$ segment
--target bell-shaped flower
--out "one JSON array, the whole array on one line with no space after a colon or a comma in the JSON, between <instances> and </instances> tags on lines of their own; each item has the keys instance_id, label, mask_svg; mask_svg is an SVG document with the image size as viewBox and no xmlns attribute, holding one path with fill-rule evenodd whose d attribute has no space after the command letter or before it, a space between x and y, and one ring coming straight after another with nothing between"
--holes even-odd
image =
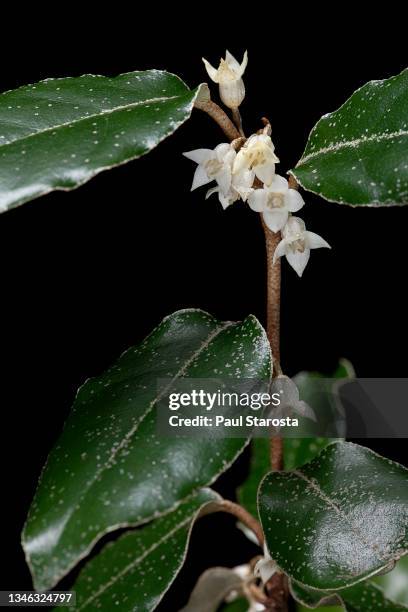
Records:
<instances>
[{"instance_id":1,"label":"bell-shaped flower","mask_svg":"<svg viewBox=\"0 0 408 612\"><path fill-rule=\"evenodd\" d=\"M236 150L228 143L222 143L213 150L209 149L198 149L188 152L183 153L184 156L198 164L198 166L195 172L191 189L192 190L209 183L215 180L218 184L221 193L226 197L229 192L231 187L232 177L232 166L236 156Z\"/></svg>"},{"instance_id":2,"label":"bell-shaped flower","mask_svg":"<svg viewBox=\"0 0 408 612\"><path fill-rule=\"evenodd\" d=\"M254 178L253 172L249 171L244 171L238 175L232 175L231 185L229 190L225 195L220 186L215 187L209 190L206 195L206 199L217 192L219 200L223 207L225 209L241 198L244 202L252 191L253 191L252 186Z\"/></svg>"},{"instance_id":3,"label":"bell-shaped flower","mask_svg":"<svg viewBox=\"0 0 408 612\"><path fill-rule=\"evenodd\" d=\"M310 257L310 250L318 248L331 248L329 244L320 236L312 232L306 231L305 224L301 218L291 216L282 230L282 238L275 251L273 262L285 255L288 262L301 277Z\"/></svg>"},{"instance_id":4,"label":"bell-shaped flower","mask_svg":"<svg viewBox=\"0 0 408 612\"><path fill-rule=\"evenodd\" d=\"M253 190L248 197L248 203L252 210L262 213L263 218L267 226L271 231L276 232L280 231L285 225L291 212L296 212L304 206L304 200L297 190L289 188L288 181L282 176L275 174L271 184L262 188Z\"/></svg>"},{"instance_id":5,"label":"bell-shaped flower","mask_svg":"<svg viewBox=\"0 0 408 612\"><path fill-rule=\"evenodd\" d=\"M233 173L238 174L245 170L253 170L256 177L266 185L270 186L273 180L275 173L275 165L279 160L274 151L274 146L270 136L267 134L256 134L251 136L241 148L237 154L233 166Z\"/></svg>"},{"instance_id":6,"label":"bell-shaped flower","mask_svg":"<svg viewBox=\"0 0 408 612\"><path fill-rule=\"evenodd\" d=\"M245 89L242 77L246 67L248 59L246 50L241 65L227 49L225 60L221 59L218 69L214 68L206 59L202 58L206 69L209 76L215 83L219 84L219 90L221 99L226 106L232 109L238 108L245 96Z\"/></svg>"}]
</instances>

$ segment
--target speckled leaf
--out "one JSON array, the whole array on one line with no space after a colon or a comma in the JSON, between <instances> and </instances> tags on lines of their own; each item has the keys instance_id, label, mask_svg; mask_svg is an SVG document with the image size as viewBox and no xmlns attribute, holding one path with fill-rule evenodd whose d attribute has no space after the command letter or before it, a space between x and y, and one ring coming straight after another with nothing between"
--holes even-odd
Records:
<instances>
[{"instance_id":1,"label":"speckled leaf","mask_svg":"<svg viewBox=\"0 0 408 612\"><path fill-rule=\"evenodd\" d=\"M76 592L77 602L70 610L80 612L120 610L120 612L148 612L155 609L171 585L184 562L187 550L190 533L195 519L204 513L211 512L219 499L218 495L208 489L202 489L172 512L136 530L130 531L113 542L105 546L97 556L86 564L72 588Z\"/></svg>"},{"instance_id":2,"label":"speckled leaf","mask_svg":"<svg viewBox=\"0 0 408 612\"><path fill-rule=\"evenodd\" d=\"M376 206L408 204L408 68L398 75L383 81L371 81L358 90L336 111L323 116L312 130L304 152L296 167L291 172L303 188L320 195L329 201L353 205L369 205Z\"/></svg>"},{"instance_id":3,"label":"speckled leaf","mask_svg":"<svg viewBox=\"0 0 408 612\"><path fill-rule=\"evenodd\" d=\"M155 405L184 377L199 378L214 377L214 368L225 381L233 376L268 378L271 368L270 348L264 330L252 315L241 323L221 322L205 312L187 309L168 316L140 345L125 352L113 366L99 377L89 380L79 391L61 437L49 457L39 483L23 534L23 544L37 590L51 588L82 558L87 555L95 543L102 535L119 527L142 524L161 514L169 511L198 488L208 485L234 461L247 443L246 439L214 437L199 438L159 436L156 431ZM158 379L171 379L170 383L158 383Z\"/></svg>"},{"instance_id":4,"label":"speckled leaf","mask_svg":"<svg viewBox=\"0 0 408 612\"><path fill-rule=\"evenodd\" d=\"M319 423L323 423L325 416L331 414L333 409L333 402L332 389L328 387L326 396L323 392L322 385L323 376L319 373L315 372L300 372L293 379L299 390L300 399L305 401L311 406L314 411ZM286 470L294 469L314 459L319 452L334 440L333 438L322 437L300 438L293 438L285 437L284 442L284 466ZM352 365L347 359L341 359L338 366L331 376L334 379L341 379L354 377L355 373ZM301 422L301 427L308 427L311 423L305 420ZM306 431L302 430L302 435L305 435ZM328 382L328 379L324 379L324 383Z\"/></svg>"},{"instance_id":5,"label":"speckled leaf","mask_svg":"<svg viewBox=\"0 0 408 612\"><path fill-rule=\"evenodd\" d=\"M402 612L408 610L408 608L399 604L392 600L387 598L385 593L376 585L369 581L366 581L342 590L333 595L328 595L324 592L307 589L294 582L291 583L290 588L293 597L304 605L299 610L308 610L317 608L321 611L340 612L343 610L347 612ZM333 602L337 601L340 606L332 607L325 607L331 598Z\"/></svg>"},{"instance_id":6,"label":"speckled leaf","mask_svg":"<svg viewBox=\"0 0 408 612\"><path fill-rule=\"evenodd\" d=\"M190 115L199 89L192 91L175 75L156 70L132 72L112 78L90 75L73 78L50 79L3 93L0 97L0 213L56 189L67 190L75 188L102 171L144 155L177 129Z\"/></svg>"},{"instance_id":7,"label":"speckled leaf","mask_svg":"<svg viewBox=\"0 0 408 612\"><path fill-rule=\"evenodd\" d=\"M320 455L310 463L292 472L277 472L268 474L262 482L259 491L259 512L271 556L288 575L302 584L317 589L338 589L353 585L385 569L391 562L408 553L408 470L399 464L383 458L366 448L347 442L335 442L322 451Z\"/></svg>"},{"instance_id":8,"label":"speckled leaf","mask_svg":"<svg viewBox=\"0 0 408 612\"><path fill-rule=\"evenodd\" d=\"M382 588L386 596L387 597L402 604L408 605L408 555L398 561L392 571L380 576L376 577L372 580Z\"/></svg>"},{"instance_id":9,"label":"speckled leaf","mask_svg":"<svg viewBox=\"0 0 408 612\"><path fill-rule=\"evenodd\" d=\"M270 469L269 439L263 438L254 438L251 443L251 457L249 473L245 481L240 487L237 492L239 503L255 516L257 516L257 493L260 481ZM311 460L324 448L334 440L330 438L315 437L311 438L290 438L284 437L284 469L288 470L298 467ZM319 396L319 406L311 401L316 390L314 383L316 379L321 379L322 375L315 372L301 372L293 378L298 388L300 399L308 402L318 416L322 416L330 401L329 392L327 397ZM331 377L340 379L354 376L354 371L351 364L343 358ZM307 427L307 421L301 422ZM320 384L318 391L322 390Z\"/></svg>"}]
</instances>

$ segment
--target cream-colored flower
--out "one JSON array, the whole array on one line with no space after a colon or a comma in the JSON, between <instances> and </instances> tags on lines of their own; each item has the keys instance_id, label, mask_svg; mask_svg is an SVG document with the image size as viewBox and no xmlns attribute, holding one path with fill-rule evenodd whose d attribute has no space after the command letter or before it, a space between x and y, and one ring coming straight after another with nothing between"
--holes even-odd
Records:
<instances>
[{"instance_id":1,"label":"cream-colored flower","mask_svg":"<svg viewBox=\"0 0 408 612\"><path fill-rule=\"evenodd\" d=\"M251 136L241 148L236 156L233 166L233 174L238 174L245 170L253 170L257 178L267 186L271 186L275 173L275 165L279 160L274 151L274 146L269 134L256 134Z\"/></svg>"},{"instance_id":2,"label":"cream-colored flower","mask_svg":"<svg viewBox=\"0 0 408 612\"><path fill-rule=\"evenodd\" d=\"M217 192L219 200L223 207L225 209L239 199L246 201L249 194L253 191L252 186L254 178L253 172L249 171L244 171L238 175L233 175L229 191L225 195L219 185L209 190L206 195L206 199Z\"/></svg>"},{"instance_id":3,"label":"cream-colored flower","mask_svg":"<svg viewBox=\"0 0 408 612\"><path fill-rule=\"evenodd\" d=\"M198 164L198 166L195 172L191 189L192 190L216 180L221 193L226 196L230 191L232 180L232 166L236 156L236 152L232 146L228 143L222 143L213 150L209 149L199 149L183 153L184 156Z\"/></svg>"},{"instance_id":4,"label":"cream-colored flower","mask_svg":"<svg viewBox=\"0 0 408 612\"><path fill-rule=\"evenodd\" d=\"M282 240L278 245L275 252L273 261L285 255L288 262L293 268L301 277L310 257L310 250L318 248L331 248L329 244L320 236L312 232L306 231L305 224L302 219L291 215L288 220L282 231Z\"/></svg>"},{"instance_id":5,"label":"cream-colored flower","mask_svg":"<svg viewBox=\"0 0 408 612\"><path fill-rule=\"evenodd\" d=\"M265 223L270 230L274 232L280 231L285 225L291 212L296 212L304 206L304 200L298 191L290 188L287 180L276 173L273 179L271 185L260 189L254 189L250 194L248 198L248 203L251 209L262 214Z\"/></svg>"},{"instance_id":6,"label":"cream-colored flower","mask_svg":"<svg viewBox=\"0 0 408 612\"><path fill-rule=\"evenodd\" d=\"M219 85L219 90L221 99L226 106L232 109L238 108L245 96L245 87L242 78L244 72L248 61L247 51L245 51L242 63L240 65L227 49L225 60L221 59L218 69L214 68L205 58L202 58L208 74L213 81Z\"/></svg>"}]
</instances>

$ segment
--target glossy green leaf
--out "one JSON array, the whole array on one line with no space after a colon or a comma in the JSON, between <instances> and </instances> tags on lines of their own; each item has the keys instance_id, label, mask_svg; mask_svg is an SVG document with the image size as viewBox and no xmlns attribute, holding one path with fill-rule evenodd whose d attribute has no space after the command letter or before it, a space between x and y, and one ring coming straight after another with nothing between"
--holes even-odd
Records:
<instances>
[{"instance_id":1,"label":"glossy green leaf","mask_svg":"<svg viewBox=\"0 0 408 612\"><path fill-rule=\"evenodd\" d=\"M319 423L319 429L327 417L327 430L332 429L330 416L336 408L333 403L332 385L329 385L329 380L324 378L322 374L315 372L300 372L293 379L299 390L299 398L309 404L314 411ZM307 438L303 437L296 438L284 437L284 466L286 470L294 469L310 461L322 450L332 442L333 438L319 436ZM341 359L331 378L336 379L353 378L355 374L352 364L347 359ZM303 420L300 424L300 432L304 435L314 427L313 423ZM327 393L322 388L323 381L327 388Z\"/></svg>"},{"instance_id":2,"label":"glossy green leaf","mask_svg":"<svg viewBox=\"0 0 408 612\"><path fill-rule=\"evenodd\" d=\"M385 593L374 583L367 581L342 590L333 595L327 595L327 593L307 589L294 582L291 583L290 588L292 594L296 601L300 602L304 605L298 610L308 610L318 608L321 612L325 610L332 612L341 612L342 610L348 612L402 612L408 610L408 608L397 603L387 598ZM330 600L339 602L340 606L334 606L326 607Z\"/></svg>"},{"instance_id":3,"label":"glossy green leaf","mask_svg":"<svg viewBox=\"0 0 408 612\"><path fill-rule=\"evenodd\" d=\"M170 391L174 392L183 377L214 378L214 371L225 380L235 377L268 379L271 371L270 349L264 330L254 317L250 316L242 323L220 322L207 313L197 310L185 310L169 316L139 345L126 351L113 366L99 377L87 381L79 391L61 437L49 457L38 486L23 533L23 544L36 588L47 589L53 586L82 558L88 554L97 540L104 534L120 527L139 525L173 509L196 490L211 483L233 462L246 445L247 440L238 438L206 437L200 438L159 436L156 430L156 403ZM170 383L157 381L164 378L171 379Z\"/></svg>"},{"instance_id":4,"label":"glossy green leaf","mask_svg":"<svg viewBox=\"0 0 408 612\"><path fill-rule=\"evenodd\" d=\"M383 81L371 81L359 89L336 111L323 116L312 130L304 152L298 164L291 172L302 187L319 195L330 201L346 204L380 206L408 204L408 68L398 75Z\"/></svg>"},{"instance_id":5,"label":"glossy green leaf","mask_svg":"<svg viewBox=\"0 0 408 612\"><path fill-rule=\"evenodd\" d=\"M78 612L85 612L119 610L123 612L149 612L155 609L173 582L185 560L191 529L196 518L204 513L216 510L216 502L221 498L210 489L202 489L169 514L155 520L143 527L126 533L114 542L106 545L98 555L87 563L72 588L76 593L76 606L69 609Z\"/></svg>"},{"instance_id":6,"label":"glossy green leaf","mask_svg":"<svg viewBox=\"0 0 408 612\"><path fill-rule=\"evenodd\" d=\"M381 587L387 597L397 602L408 606L408 555L398 561L392 571L380 576L377 576L372 580Z\"/></svg>"},{"instance_id":7,"label":"glossy green leaf","mask_svg":"<svg viewBox=\"0 0 408 612\"><path fill-rule=\"evenodd\" d=\"M269 473L262 481L259 492L259 512L271 556L290 577L304 585L314 588L335 590L353 585L381 571L408 552L408 470L399 464L383 458L366 448L348 442L335 442L322 451L312 462L294 471Z\"/></svg>"},{"instance_id":8,"label":"glossy green leaf","mask_svg":"<svg viewBox=\"0 0 408 612\"><path fill-rule=\"evenodd\" d=\"M257 493L260 481L270 469L270 443L268 438L254 438L251 443L251 456L249 474L244 482L237 491L238 500L252 515L257 516ZM315 437L311 438L294 438L284 437L284 469L288 470L298 467L310 461L324 448L334 440L330 438ZM327 389L327 397L320 393L316 405L316 387L320 392L322 375L315 372L301 372L293 378L298 388L300 399L309 403L321 421L324 417L324 413L330 409L331 389ZM331 378L341 379L354 376L354 369L348 360L342 359ZM305 432L301 429L302 423L299 428L303 436ZM307 426L307 422L303 421L304 426ZM317 378L319 385L315 384Z\"/></svg>"},{"instance_id":9,"label":"glossy green leaf","mask_svg":"<svg viewBox=\"0 0 408 612\"><path fill-rule=\"evenodd\" d=\"M90 75L73 78L50 79L3 93L0 98L0 212L4 211L54 190L70 190L84 183L100 172L144 155L177 129L190 116L199 88L192 91L175 75L156 70L126 73L113 78Z\"/></svg>"}]
</instances>

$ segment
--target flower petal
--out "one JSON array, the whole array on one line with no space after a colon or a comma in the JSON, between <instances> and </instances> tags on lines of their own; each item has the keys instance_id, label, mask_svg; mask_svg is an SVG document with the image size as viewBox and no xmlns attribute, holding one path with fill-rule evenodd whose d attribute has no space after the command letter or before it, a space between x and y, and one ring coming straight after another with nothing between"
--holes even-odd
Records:
<instances>
[{"instance_id":1,"label":"flower petal","mask_svg":"<svg viewBox=\"0 0 408 612\"><path fill-rule=\"evenodd\" d=\"M286 257L288 262L300 277L301 277L310 257L310 248L306 248L302 251L304 252L298 251L293 252L290 248L287 252Z\"/></svg>"},{"instance_id":2,"label":"flower petal","mask_svg":"<svg viewBox=\"0 0 408 612\"><path fill-rule=\"evenodd\" d=\"M194 174L193 181L191 189L191 191L195 190L195 189L211 182L212 182L213 179L208 177L207 173L202 165L198 165Z\"/></svg>"},{"instance_id":3,"label":"flower petal","mask_svg":"<svg viewBox=\"0 0 408 612\"><path fill-rule=\"evenodd\" d=\"M287 247L287 242L283 238L279 243L275 250L275 251L273 259L273 263L275 263L277 259L285 255L286 255Z\"/></svg>"},{"instance_id":4,"label":"flower petal","mask_svg":"<svg viewBox=\"0 0 408 612\"><path fill-rule=\"evenodd\" d=\"M263 164L258 165L253 168L258 179L262 181L265 185L270 186L273 180L275 173L275 164L268 161Z\"/></svg>"},{"instance_id":5,"label":"flower petal","mask_svg":"<svg viewBox=\"0 0 408 612\"><path fill-rule=\"evenodd\" d=\"M291 212L296 212L303 207L305 203L301 195L297 190L293 189L288 189L285 198L285 202L287 209Z\"/></svg>"},{"instance_id":6,"label":"flower petal","mask_svg":"<svg viewBox=\"0 0 408 612\"><path fill-rule=\"evenodd\" d=\"M287 221L288 217L288 212L283 209L275 209L277 210L263 212L263 218L268 228L273 232L279 232L283 228Z\"/></svg>"},{"instance_id":7,"label":"flower petal","mask_svg":"<svg viewBox=\"0 0 408 612\"><path fill-rule=\"evenodd\" d=\"M248 55L247 51L245 51L241 65L238 72L238 76L241 77L244 73L247 66L248 60Z\"/></svg>"},{"instance_id":8,"label":"flower petal","mask_svg":"<svg viewBox=\"0 0 408 612\"><path fill-rule=\"evenodd\" d=\"M331 246L319 235L313 232L307 231L305 233L305 237L307 244L310 249L323 248L331 248Z\"/></svg>"},{"instance_id":9,"label":"flower petal","mask_svg":"<svg viewBox=\"0 0 408 612\"><path fill-rule=\"evenodd\" d=\"M232 173L230 166L224 165L221 171L217 173L214 177L224 195L227 195L230 190Z\"/></svg>"},{"instance_id":10,"label":"flower petal","mask_svg":"<svg viewBox=\"0 0 408 612\"><path fill-rule=\"evenodd\" d=\"M182 155L198 164L202 164L210 159L214 156L214 152L210 149L206 149L202 148L203 149L198 149L183 153Z\"/></svg>"},{"instance_id":11,"label":"flower petal","mask_svg":"<svg viewBox=\"0 0 408 612\"><path fill-rule=\"evenodd\" d=\"M275 192L280 193L284 193L288 191L288 181L283 177L278 174L275 173L275 174L272 181L270 187L269 185L269 190Z\"/></svg>"},{"instance_id":12,"label":"flower petal","mask_svg":"<svg viewBox=\"0 0 408 612\"><path fill-rule=\"evenodd\" d=\"M238 74L241 68L239 63L231 53L227 50L226 49L226 53L225 60L231 69ZM242 72L241 74L238 76L241 76Z\"/></svg>"},{"instance_id":13,"label":"flower petal","mask_svg":"<svg viewBox=\"0 0 408 612\"><path fill-rule=\"evenodd\" d=\"M205 58L201 58L204 63L207 72L209 76L215 83L219 83L218 76L218 70L213 67Z\"/></svg>"},{"instance_id":14,"label":"flower petal","mask_svg":"<svg viewBox=\"0 0 408 612\"><path fill-rule=\"evenodd\" d=\"M219 192L219 187L217 186L210 189L206 192L205 198L206 200L212 195Z\"/></svg>"},{"instance_id":15,"label":"flower petal","mask_svg":"<svg viewBox=\"0 0 408 612\"><path fill-rule=\"evenodd\" d=\"M234 161L233 166L233 172L234 174L238 174L244 170L246 170L249 168L249 164L248 159L243 150L240 150L237 155Z\"/></svg>"},{"instance_id":16,"label":"flower petal","mask_svg":"<svg viewBox=\"0 0 408 612\"><path fill-rule=\"evenodd\" d=\"M257 212L262 212L265 208L267 196L267 192L263 189L255 189L248 197L248 203L251 209Z\"/></svg>"},{"instance_id":17,"label":"flower petal","mask_svg":"<svg viewBox=\"0 0 408 612\"><path fill-rule=\"evenodd\" d=\"M230 158L232 153L235 160L235 156L234 154L236 153L229 143L222 143L218 145L217 145L214 150L215 155L218 161L223 162L226 158Z\"/></svg>"}]
</instances>

